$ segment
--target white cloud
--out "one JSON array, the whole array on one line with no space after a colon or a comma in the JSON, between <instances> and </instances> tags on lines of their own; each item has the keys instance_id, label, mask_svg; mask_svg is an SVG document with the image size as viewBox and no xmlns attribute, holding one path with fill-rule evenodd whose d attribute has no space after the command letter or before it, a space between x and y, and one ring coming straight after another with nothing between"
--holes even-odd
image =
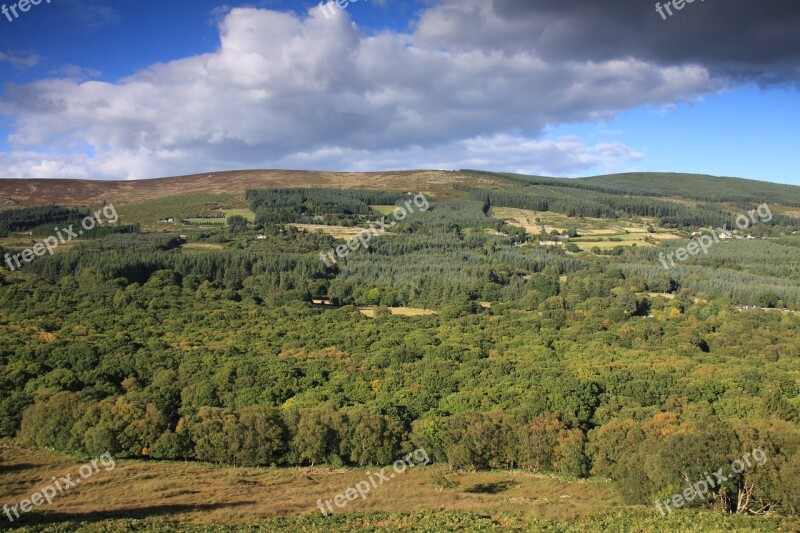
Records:
<instances>
[{"instance_id":1,"label":"white cloud","mask_svg":"<svg viewBox=\"0 0 800 533\"><path fill-rule=\"evenodd\" d=\"M0 62L7 62L20 69L26 69L34 66L41 61L41 57L34 54L26 54L8 53L0 52Z\"/></svg>"},{"instance_id":2,"label":"white cloud","mask_svg":"<svg viewBox=\"0 0 800 533\"><path fill-rule=\"evenodd\" d=\"M328 19L315 7L304 17L264 9L234 8L221 17L219 50L153 66L115 83L58 78L7 88L0 113L16 120L9 142L14 152L0 155L6 177L82 177L132 179L225 169L285 167L340 170L373 170L391 168L463 168L472 166L547 174L576 174L591 168L613 168L640 157L632 148L617 143L589 146L574 138L541 139L543 129L549 125L608 118L625 109L648 104L666 105L718 89L707 70L697 66L663 67L628 58L599 62L547 62L532 50L504 51L462 46L448 48L439 37L435 46L415 33L386 32L367 37L345 14Z\"/></svg>"}]
</instances>

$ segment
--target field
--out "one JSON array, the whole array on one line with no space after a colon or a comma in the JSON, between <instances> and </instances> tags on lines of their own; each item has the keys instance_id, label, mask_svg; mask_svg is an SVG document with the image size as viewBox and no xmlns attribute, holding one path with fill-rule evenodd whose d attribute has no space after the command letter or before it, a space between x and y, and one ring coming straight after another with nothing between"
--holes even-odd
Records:
<instances>
[{"instance_id":1,"label":"field","mask_svg":"<svg viewBox=\"0 0 800 533\"><path fill-rule=\"evenodd\" d=\"M533 235L540 233L543 228L548 232L554 229L560 232L566 231L567 227L571 227L575 226L579 223L579 219L573 219L561 214L538 212L523 209L495 207L491 209L490 216L500 220L505 220L510 224L525 229L526 232Z\"/></svg>"},{"instance_id":2,"label":"field","mask_svg":"<svg viewBox=\"0 0 800 533\"><path fill-rule=\"evenodd\" d=\"M224 209L223 211L226 218L234 216L241 216L247 219L249 222L254 223L256 218L255 214L252 210L248 209Z\"/></svg>"},{"instance_id":3,"label":"field","mask_svg":"<svg viewBox=\"0 0 800 533\"><path fill-rule=\"evenodd\" d=\"M668 532L797 531L800 522L791 519L745 517L698 511L682 511L664 518L654 509L641 506L623 506L614 488L601 481L572 481L518 471L467 473L450 473L443 467L413 467L371 490L364 498L349 502L338 513L326 517L318 510L317 500L330 500L381 469L374 468L341 469L321 467L283 469L265 468L237 468L178 462L116 461L111 470L99 463L99 471L53 500L53 504L36 508L13 523L19 531L86 532L130 531L267 531L271 532L384 531L546 531L567 533L588 532ZM0 500L13 506L51 483L53 475L75 474L84 462L68 456L8 446L0 446ZM612 512L602 511L612 506L617 509Z\"/></svg>"},{"instance_id":4,"label":"field","mask_svg":"<svg viewBox=\"0 0 800 533\"><path fill-rule=\"evenodd\" d=\"M225 217L208 217L204 218L189 218L182 220L186 223L194 225L225 225L226 219Z\"/></svg>"},{"instance_id":5,"label":"field","mask_svg":"<svg viewBox=\"0 0 800 533\"><path fill-rule=\"evenodd\" d=\"M372 208L384 215L389 216L396 209L396 205L373 205Z\"/></svg>"},{"instance_id":6,"label":"field","mask_svg":"<svg viewBox=\"0 0 800 533\"><path fill-rule=\"evenodd\" d=\"M123 223L133 224L138 223L145 227L162 230L174 226L162 221L173 217L179 224L182 219L219 217L223 215L222 209L240 207L243 201L235 199L231 194L186 194L154 199L143 200L115 205Z\"/></svg>"},{"instance_id":7,"label":"field","mask_svg":"<svg viewBox=\"0 0 800 533\"><path fill-rule=\"evenodd\" d=\"M388 309L392 315L401 316L427 316L436 314L436 312L431 310L417 308L403 307L393 307ZM372 307L363 307L358 310L366 316L373 318L375 317L376 308Z\"/></svg>"},{"instance_id":8,"label":"field","mask_svg":"<svg viewBox=\"0 0 800 533\"><path fill-rule=\"evenodd\" d=\"M103 468L77 488L57 499L43 512L30 514L29 519L45 519L48 513L80 519L93 512L102 511L112 515L144 518L155 515L197 523L231 524L252 521L271 516L300 516L320 513L316 501L330 499L380 469L316 467L298 468L229 468L204 464L173 462L117 461L113 470L107 471ZM621 504L620 498L610 485L594 481L570 481L518 471L449 474L443 466L413 467L380 486L365 499L348 503L342 512L406 512L414 510L438 510L535 515L568 518ZM17 502L51 482L51 476L76 472L83 462L67 456L10 447L0 448L0 469L3 481L0 496L1 502ZM439 479L443 473L455 487L440 489Z\"/></svg>"},{"instance_id":9,"label":"field","mask_svg":"<svg viewBox=\"0 0 800 533\"><path fill-rule=\"evenodd\" d=\"M570 229L577 229L579 236L568 241L574 243L583 251L589 251L595 247L605 251L620 246L655 246L644 240L647 236L657 241L664 240L681 239L681 236L662 230L651 233L647 231L647 225L655 222L644 218L637 221L622 221L583 217L570 217L564 214L549 212L540 212L514 208L495 208L489 212L492 217L506 221L510 224L524 229L529 235L538 236L543 229L548 233L554 230L563 233Z\"/></svg>"},{"instance_id":10,"label":"field","mask_svg":"<svg viewBox=\"0 0 800 533\"><path fill-rule=\"evenodd\" d=\"M212 243L187 243L180 248L185 252L192 252L215 251L224 250L225 246L220 244Z\"/></svg>"},{"instance_id":11,"label":"field","mask_svg":"<svg viewBox=\"0 0 800 533\"><path fill-rule=\"evenodd\" d=\"M365 231L365 228L357 227L338 226L326 225L302 224L289 224L293 227L313 233L320 232L338 239L348 239L359 235ZM380 230L376 230L377 234L382 235L386 232Z\"/></svg>"},{"instance_id":12,"label":"field","mask_svg":"<svg viewBox=\"0 0 800 533\"><path fill-rule=\"evenodd\" d=\"M16 233L0 239L0 247L16 250L22 250L27 248L31 248L34 241L39 242L43 241L41 237L32 237L23 233L16 234ZM77 240L73 240L58 244L60 245L54 249L54 253L64 253L79 245L81 241Z\"/></svg>"}]
</instances>

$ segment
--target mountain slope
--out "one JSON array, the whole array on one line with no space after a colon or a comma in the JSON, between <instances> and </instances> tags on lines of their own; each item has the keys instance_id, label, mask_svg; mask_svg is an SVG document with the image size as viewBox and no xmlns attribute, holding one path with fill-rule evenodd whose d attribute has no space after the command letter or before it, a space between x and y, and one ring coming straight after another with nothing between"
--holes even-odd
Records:
<instances>
[{"instance_id":1,"label":"mountain slope","mask_svg":"<svg viewBox=\"0 0 800 533\"><path fill-rule=\"evenodd\" d=\"M636 173L616 174L577 178L559 178L513 174L505 174L479 171L465 170L461 172L477 175L490 176L525 185L541 185L588 190L613 194L664 197L678 197L691 200L711 202L726 202L747 204L764 203L777 204L796 207L800 206L800 186L780 184L739 178L719 177L706 175L671 173Z\"/></svg>"},{"instance_id":2,"label":"mountain slope","mask_svg":"<svg viewBox=\"0 0 800 533\"><path fill-rule=\"evenodd\" d=\"M459 195L454 189L485 188L509 188L534 185L638 196L675 197L698 201L755 204L766 203L800 208L800 187L752 180L689 174L649 173L614 174L573 179L545 177L471 170L452 171L420 170L376 172L372 173L283 170L243 170L208 173L135 181L0 179L0 209L17 205L37 205L56 204L72 206L107 202L120 204L192 193L225 194L242 195L246 189L280 187L362 188L402 191L425 191L444 199Z\"/></svg>"},{"instance_id":3,"label":"mountain slope","mask_svg":"<svg viewBox=\"0 0 800 533\"><path fill-rule=\"evenodd\" d=\"M56 204L73 206L107 202L121 204L176 195L205 193L242 195L246 189L280 187L364 188L401 191L427 191L445 197L452 194L454 184L461 183L482 187L502 185L501 178L466 176L457 172L417 170L364 173L300 171L294 170L243 170L209 173L135 181L0 179L0 208L16 205L39 205Z\"/></svg>"}]
</instances>

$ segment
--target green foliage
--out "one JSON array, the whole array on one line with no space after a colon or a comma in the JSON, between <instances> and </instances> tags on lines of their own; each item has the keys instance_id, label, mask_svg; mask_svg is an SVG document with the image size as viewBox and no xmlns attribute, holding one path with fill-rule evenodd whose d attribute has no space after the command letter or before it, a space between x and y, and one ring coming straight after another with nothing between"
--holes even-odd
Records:
<instances>
[{"instance_id":1,"label":"green foliage","mask_svg":"<svg viewBox=\"0 0 800 533\"><path fill-rule=\"evenodd\" d=\"M223 228L187 238L168 234L115 234L84 242L55 255L37 258L24 272L4 273L0 293L0 437L16 436L24 444L78 453L194 460L233 465L383 465L421 445L435 462L462 469L518 468L579 478L594 475L612 479L631 503L664 499L710 468L715 470L760 445L771 459L766 468L749 471L713 493L713 506L726 512L748 486L754 511L758 501L781 513L797 512L798 400L800 396L800 318L792 312L738 311L736 304L799 305L800 265L792 239L732 241L665 272L657 254L682 242L598 257L545 249L485 213L497 201L619 217L634 212L681 219L686 213L667 209L659 200L614 197L559 185L537 197L533 192L473 191L473 199L433 203L329 269L318 255L338 243L332 238L273 223L263 228L266 240ZM292 218L339 217L355 224L374 214L370 206L406 198L392 193L291 190L250 193L262 214L286 204ZM401 305L436 310L424 316L396 316L387 309ZM187 246L187 240L225 244L221 251ZM381 306L374 319L365 317L354 305ZM719 205L701 216L711 218L727 213ZM328 297L333 305L310 303ZM233 216L234 227L247 226Z\"/></svg>"},{"instance_id":2,"label":"green foliage","mask_svg":"<svg viewBox=\"0 0 800 533\"><path fill-rule=\"evenodd\" d=\"M534 185L592 191L616 195L627 195L669 197L675 196L707 202L749 204L758 204L765 203L800 207L800 190L796 186L777 184L745 179L691 174L669 173L633 173L598 176L576 179L555 178L477 171L461 170L467 172L481 174L527 185Z\"/></svg>"},{"instance_id":3,"label":"green foliage","mask_svg":"<svg viewBox=\"0 0 800 533\"><path fill-rule=\"evenodd\" d=\"M244 217L240 215L234 215L226 219L228 228L233 234L239 233L247 229L248 224L248 220Z\"/></svg>"},{"instance_id":4,"label":"green foliage","mask_svg":"<svg viewBox=\"0 0 800 533\"><path fill-rule=\"evenodd\" d=\"M42 225L47 224L53 225L56 224L64 226L71 223L78 224L87 215L76 210L54 205L46 206L19 208L0 211L0 226L4 228L4 231L27 231Z\"/></svg>"},{"instance_id":5,"label":"green foliage","mask_svg":"<svg viewBox=\"0 0 800 533\"><path fill-rule=\"evenodd\" d=\"M305 188L287 189L248 190L245 194L246 200L250 202L258 224L282 224L296 222L336 224L351 225L362 216L368 216L374 219L382 216L371 205L389 205L394 204L401 199L406 198L406 194L372 190L341 190Z\"/></svg>"}]
</instances>

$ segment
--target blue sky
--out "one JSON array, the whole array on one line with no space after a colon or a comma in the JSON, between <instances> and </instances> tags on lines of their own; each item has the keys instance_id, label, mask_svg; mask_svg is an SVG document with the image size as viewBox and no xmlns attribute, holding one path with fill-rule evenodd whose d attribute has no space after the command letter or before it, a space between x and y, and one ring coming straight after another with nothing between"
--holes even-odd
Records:
<instances>
[{"instance_id":1,"label":"blue sky","mask_svg":"<svg viewBox=\"0 0 800 533\"><path fill-rule=\"evenodd\" d=\"M625 171L671 171L733 176L800 185L800 100L797 63L785 51L796 44L753 39L749 48L703 46L695 37L696 48L664 45L678 39L690 41L697 25L712 37L734 32L746 46L752 13L731 14L722 22L711 6L696 6L665 22L648 9L614 12L616 1L602 14L627 25L614 38L582 27L593 6L580 0L562 11L539 0L475 0L419 2L359 0L329 19L311 2L217 2L206 0L111 2L100 0L44 0L12 22L0 15L0 159L1 177L131 179L239 168L293 168L360 171L411 168L473 168L563 176L576 176ZM633 25L623 17L641 17L642 33L625 33Z\"/></svg>"},{"instance_id":2,"label":"blue sky","mask_svg":"<svg viewBox=\"0 0 800 533\"><path fill-rule=\"evenodd\" d=\"M712 95L692 104L682 104L671 110L648 107L627 111L610 121L563 125L550 129L551 135L579 135L586 138L615 139L640 149L645 157L631 169L645 171L656 170L738 177L800 185L800 126L800 96L794 88L760 88L751 84L717 95Z\"/></svg>"}]
</instances>

